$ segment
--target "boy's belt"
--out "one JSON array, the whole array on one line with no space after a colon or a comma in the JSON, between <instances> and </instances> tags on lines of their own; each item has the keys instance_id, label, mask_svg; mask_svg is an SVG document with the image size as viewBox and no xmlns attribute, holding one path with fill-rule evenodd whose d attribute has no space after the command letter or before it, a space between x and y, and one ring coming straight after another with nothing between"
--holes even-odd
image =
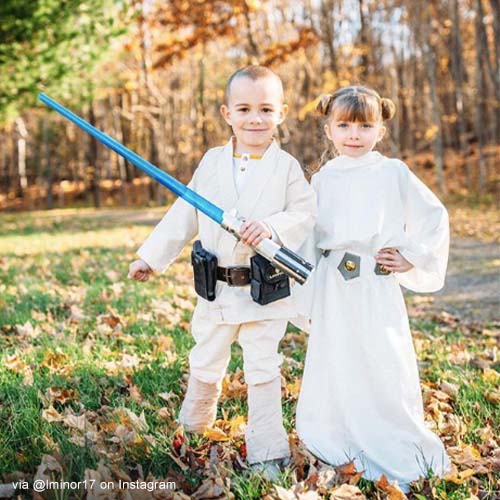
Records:
<instances>
[{"instance_id":1,"label":"boy's belt","mask_svg":"<svg viewBox=\"0 0 500 500\"><path fill-rule=\"evenodd\" d=\"M227 282L228 286L244 286L250 283L250 266L237 266L223 267L217 266L217 280Z\"/></svg>"}]
</instances>

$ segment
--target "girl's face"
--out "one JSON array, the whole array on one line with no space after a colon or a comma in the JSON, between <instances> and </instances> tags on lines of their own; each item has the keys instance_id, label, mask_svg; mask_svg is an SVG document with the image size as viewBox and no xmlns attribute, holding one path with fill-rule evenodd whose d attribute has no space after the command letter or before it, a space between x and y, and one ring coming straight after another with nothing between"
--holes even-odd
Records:
<instances>
[{"instance_id":1,"label":"girl's face","mask_svg":"<svg viewBox=\"0 0 500 500\"><path fill-rule=\"evenodd\" d=\"M333 143L335 148L339 154L357 158L373 150L376 144L383 136L386 130L381 121L375 122L353 122L336 120L334 115L325 125L325 132L327 136Z\"/></svg>"}]
</instances>

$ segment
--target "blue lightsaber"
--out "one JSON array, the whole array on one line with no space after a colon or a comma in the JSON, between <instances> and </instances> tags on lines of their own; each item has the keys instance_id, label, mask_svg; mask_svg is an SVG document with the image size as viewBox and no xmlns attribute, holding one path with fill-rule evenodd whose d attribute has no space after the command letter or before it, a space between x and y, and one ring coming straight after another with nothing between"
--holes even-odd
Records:
<instances>
[{"instance_id":1,"label":"blue lightsaber","mask_svg":"<svg viewBox=\"0 0 500 500\"><path fill-rule=\"evenodd\" d=\"M38 97L42 102L75 124L100 142L120 155L178 196L216 222L233 235L239 240L241 227L244 221L224 211L171 176L112 138L43 93L39 93ZM299 283L304 284L314 268L311 264L295 253L285 247L278 245L269 239L265 239L258 244L252 247L255 252L265 257L280 269Z\"/></svg>"}]
</instances>

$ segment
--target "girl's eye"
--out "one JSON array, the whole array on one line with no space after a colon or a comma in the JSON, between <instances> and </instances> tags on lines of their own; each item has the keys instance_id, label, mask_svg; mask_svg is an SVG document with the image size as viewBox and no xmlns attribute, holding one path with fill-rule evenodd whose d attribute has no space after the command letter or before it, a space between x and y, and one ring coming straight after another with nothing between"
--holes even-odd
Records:
<instances>
[{"instance_id":1,"label":"girl's eye","mask_svg":"<svg viewBox=\"0 0 500 500\"><path fill-rule=\"evenodd\" d=\"M363 126L363 128L372 128L373 126L372 124L368 123L364 123Z\"/></svg>"},{"instance_id":2,"label":"girl's eye","mask_svg":"<svg viewBox=\"0 0 500 500\"><path fill-rule=\"evenodd\" d=\"M348 126L347 123L340 123L339 122L338 127L342 128L346 128Z\"/></svg>"},{"instance_id":3,"label":"girl's eye","mask_svg":"<svg viewBox=\"0 0 500 500\"><path fill-rule=\"evenodd\" d=\"M248 110L248 108L246 107L241 107L243 108L238 108L238 111L241 112L247 112Z\"/></svg>"},{"instance_id":4,"label":"girl's eye","mask_svg":"<svg viewBox=\"0 0 500 500\"><path fill-rule=\"evenodd\" d=\"M263 108L263 110L265 113L269 113L273 112L273 109L271 108Z\"/></svg>"}]
</instances>

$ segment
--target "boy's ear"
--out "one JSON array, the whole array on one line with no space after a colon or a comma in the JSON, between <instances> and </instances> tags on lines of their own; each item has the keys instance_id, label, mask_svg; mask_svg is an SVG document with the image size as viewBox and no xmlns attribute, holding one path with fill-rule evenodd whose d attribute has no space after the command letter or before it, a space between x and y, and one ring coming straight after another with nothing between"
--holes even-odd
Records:
<instances>
[{"instance_id":1,"label":"boy's ear","mask_svg":"<svg viewBox=\"0 0 500 500\"><path fill-rule=\"evenodd\" d=\"M278 123L279 125L283 123L288 113L289 109L289 108L288 104L283 104L281 108L279 119Z\"/></svg>"},{"instance_id":2,"label":"boy's ear","mask_svg":"<svg viewBox=\"0 0 500 500\"><path fill-rule=\"evenodd\" d=\"M228 109L226 105L224 104L223 103L220 107L220 112L222 116L228 125L232 126L230 119L230 114Z\"/></svg>"}]
</instances>

